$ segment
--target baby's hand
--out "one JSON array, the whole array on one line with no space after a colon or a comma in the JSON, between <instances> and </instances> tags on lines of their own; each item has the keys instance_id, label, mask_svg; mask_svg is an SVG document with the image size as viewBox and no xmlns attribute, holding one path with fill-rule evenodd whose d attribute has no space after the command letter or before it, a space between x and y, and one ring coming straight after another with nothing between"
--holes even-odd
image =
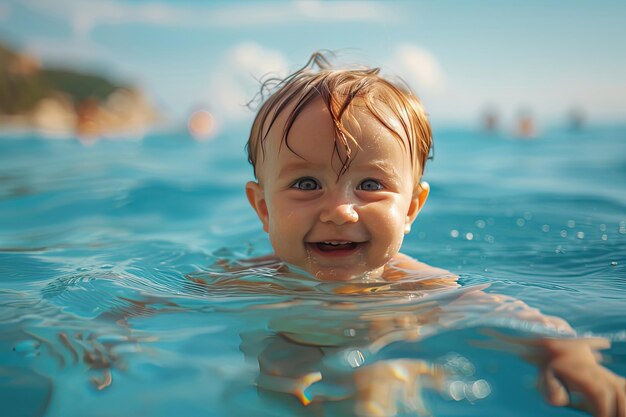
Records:
<instances>
[{"instance_id":1,"label":"baby's hand","mask_svg":"<svg viewBox=\"0 0 626 417\"><path fill-rule=\"evenodd\" d=\"M437 389L441 389L443 378L442 372L425 361L410 359L396 359L380 361L365 367L358 369L354 376L356 389L356 395L355 414L360 417L386 417L395 416L398 412L398 405L410 412L421 416L430 415L423 402L422 391L425 387Z\"/></svg>"},{"instance_id":2,"label":"baby's hand","mask_svg":"<svg viewBox=\"0 0 626 417\"><path fill-rule=\"evenodd\" d=\"M596 350L609 348L609 342L605 339L593 339L559 340L549 339L542 342L546 350L547 356L541 370L542 385L550 403L555 406L569 406L582 409L597 417L626 417L626 383L625 379L615 374L599 364Z\"/></svg>"}]
</instances>

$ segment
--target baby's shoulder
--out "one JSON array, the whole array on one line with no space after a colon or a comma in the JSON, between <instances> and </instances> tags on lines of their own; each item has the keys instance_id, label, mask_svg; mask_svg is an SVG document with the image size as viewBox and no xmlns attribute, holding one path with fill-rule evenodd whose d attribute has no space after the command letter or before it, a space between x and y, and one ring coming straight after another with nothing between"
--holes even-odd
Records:
<instances>
[{"instance_id":1,"label":"baby's shoulder","mask_svg":"<svg viewBox=\"0 0 626 417\"><path fill-rule=\"evenodd\" d=\"M444 269L431 266L399 252L387 265L383 273L383 278L388 281L413 280L418 279L421 285L426 285L447 286L455 288L459 286L458 282L458 276Z\"/></svg>"}]
</instances>

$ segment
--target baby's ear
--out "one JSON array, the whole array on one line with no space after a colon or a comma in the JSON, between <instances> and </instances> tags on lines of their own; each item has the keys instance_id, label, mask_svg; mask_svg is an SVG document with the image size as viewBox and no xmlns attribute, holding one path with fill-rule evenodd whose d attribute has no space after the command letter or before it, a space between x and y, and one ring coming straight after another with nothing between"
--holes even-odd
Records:
<instances>
[{"instance_id":1,"label":"baby's ear","mask_svg":"<svg viewBox=\"0 0 626 417\"><path fill-rule=\"evenodd\" d=\"M256 212L263 225L264 232L268 232L269 216L264 192L262 188L258 183L253 181L249 181L246 185L246 193L248 200L253 208Z\"/></svg>"},{"instance_id":2,"label":"baby's ear","mask_svg":"<svg viewBox=\"0 0 626 417\"><path fill-rule=\"evenodd\" d=\"M413 192L411 203L406 217L404 233L407 234L410 232L412 223L413 223L426 201L429 194L430 188L429 184L425 181L418 184L415 188Z\"/></svg>"}]
</instances>

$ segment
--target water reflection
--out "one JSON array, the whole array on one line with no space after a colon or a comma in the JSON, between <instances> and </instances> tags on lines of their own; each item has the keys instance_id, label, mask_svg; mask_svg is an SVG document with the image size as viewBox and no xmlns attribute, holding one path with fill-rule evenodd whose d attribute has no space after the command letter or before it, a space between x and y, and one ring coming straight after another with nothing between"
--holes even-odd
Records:
<instances>
[{"instance_id":1,"label":"water reflection","mask_svg":"<svg viewBox=\"0 0 626 417\"><path fill-rule=\"evenodd\" d=\"M277 275L279 279L270 283L244 268L232 268L229 273L220 275L213 270L188 276L195 284L205 286L207 296L236 297L267 295L282 296L277 299L269 297L246 309L259 311L259 315L266 315L265 328L240 333L241 341L240 349L249 361L258 363L259 374L256 381L260 396L278 404L289 404L294 415L315 415L329 409L342 415L391 416L403 413L431 415L425 396L426 391L438 393L440 399L474 402L490 397L492 375L459 352L469 351L475 355L476 345L482 350L504 350L537 365L548 361L548 353L531 341L548 336L565 338L572 333L566 322L547 318L518 300L501 295L486 293L487 284L459 288L431 285L436 277L415 275L401 282L314 283L304 277L290 276L285 265L268 263L258 266L262 271ZM427 342L443 334L456 335L454 345L429 347ZM503 328L513 335L506 340L510 346L504 347L504 337L483 328ZM533 356L528 353L528 346L533 346Z\"/></svg>"},{"instance_id":2,"label":"water reflection","mask_svg":"<svg viewBox=\"0 0 626 417\"><path fill-rule=\"evenodd\" d=\"M537 391L524 378L534 372L545 381L549 352L541 342L548 336L565 344L587 343L595 350L607 347L602 342L570 338L568 324L545 320L539 312L510 297L491 293L487 285L445 286L433 276L415 274L400 282L322 282L290 272L286 265L269 260L251 265L234 260L229 252L226 259L218 259L211 267L169 280L165 288L141 286L128 267L123 274L114 268L104 272L67 274L44 285L39 297L29 297L19 311L31 311L30 317L17 312L13 320L22 320L21 333L6 335L23 367L53 382L70 374L93 390L115 396L117 392L144 392L149 386L158 392L172 379L179 387L183 373L188 380L190 401L209 410L216 401L224 404L224 415L249 415L252 406L256 415L358 415L363 416L422 415L454 413L460 406L504 401L503 393ZM204 381L203 375L212 375L206 394L191 387ZM180 397L163 393L159 401L166 403Z\"/></svg>"}]
</instances>

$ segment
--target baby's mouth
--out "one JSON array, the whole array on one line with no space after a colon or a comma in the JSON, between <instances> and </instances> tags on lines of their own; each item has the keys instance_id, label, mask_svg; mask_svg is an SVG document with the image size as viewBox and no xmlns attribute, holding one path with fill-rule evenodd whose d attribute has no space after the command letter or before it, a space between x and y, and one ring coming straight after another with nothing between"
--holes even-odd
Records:
<instances>
[{"instance_id":1,"label":"baby's mouth","mask_svg":"<svg viewBox=\"0 0 626 417\"><path fill-rule=\"evenodd\" d=\"M323 242L318 242L314 244L320 251L327 252L341 250L352 250L356 248L358 244L357 242L336 242L327 241Z\"/></svg>"},{"instance_id":2,"label":"baby's mouth","mask_svg":"<svg viewBox=\"0 0 626 417\"><path fill-rule=\"evenodd\" d=\"M309 245L315 250L322 253L327 254L335 254L337 255L344 254L346 255L352 253L365 243L364 242L342 241L322 241L318 242L310 242Z\"/></svg>"}]
</instances>

